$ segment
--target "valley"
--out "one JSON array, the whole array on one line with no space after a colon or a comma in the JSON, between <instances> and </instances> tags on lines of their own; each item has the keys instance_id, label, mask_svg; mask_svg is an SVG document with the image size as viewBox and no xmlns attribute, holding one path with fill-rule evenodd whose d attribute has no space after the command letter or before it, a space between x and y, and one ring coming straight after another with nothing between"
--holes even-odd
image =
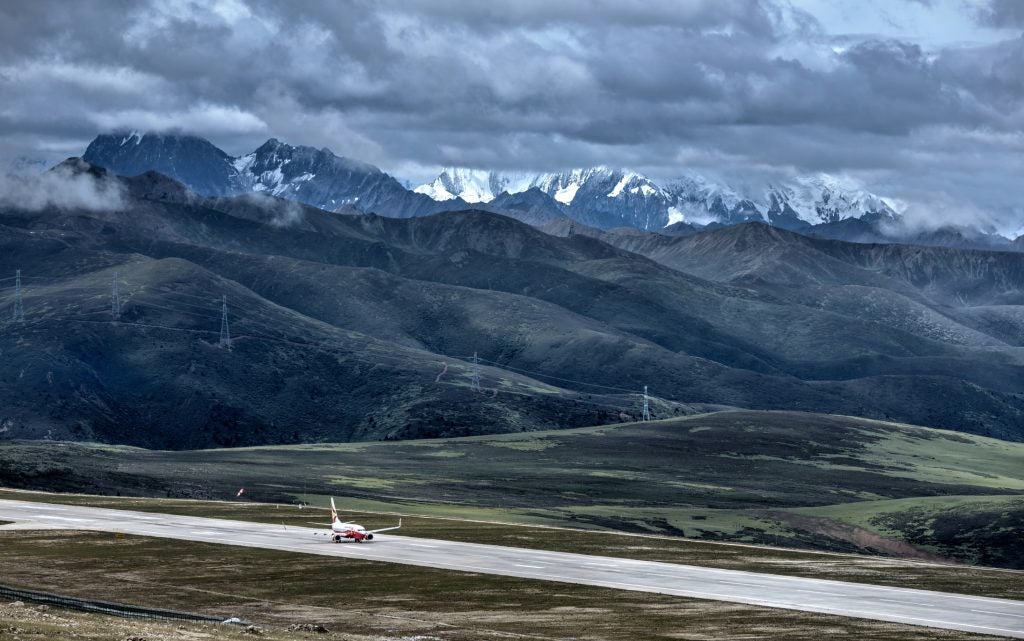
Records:
<instances>
[{"instance_id":1,"label":"valley","mask_svg":"<svg viewBox=\"0 0 1024 641\"><path fill-rule=\"evenodd\" d=\"M140 0L117 3L0 2L0 571L0 640L163 641L649 641L818 641L832 637L887 641L1024 639L1024 157L1024 0L874 2L785 0L403 2L222 0Z\"/></svg>"}]
</instances>

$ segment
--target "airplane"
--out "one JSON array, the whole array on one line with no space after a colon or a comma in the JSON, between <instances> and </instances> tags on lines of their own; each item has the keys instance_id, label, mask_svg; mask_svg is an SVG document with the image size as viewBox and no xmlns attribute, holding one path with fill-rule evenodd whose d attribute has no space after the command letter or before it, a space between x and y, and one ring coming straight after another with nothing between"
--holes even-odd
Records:
<instances>
[{"instance_id":1,"label":"airplane","mask_svg":"<svg viewBox=\"0 0 1024 641\"><path fill-rule=\"evenodd\" d=\"M395 530L401 528L401 518L397 526L374 530L366 530L363 526L353 523L341 522L338 516L333 497L331 499L331 516L332 520L330 538L335 543L340 543L344 540L350 540L360 543L372 541L375 535L383 532Z\"/></svg>"}]
</instances>

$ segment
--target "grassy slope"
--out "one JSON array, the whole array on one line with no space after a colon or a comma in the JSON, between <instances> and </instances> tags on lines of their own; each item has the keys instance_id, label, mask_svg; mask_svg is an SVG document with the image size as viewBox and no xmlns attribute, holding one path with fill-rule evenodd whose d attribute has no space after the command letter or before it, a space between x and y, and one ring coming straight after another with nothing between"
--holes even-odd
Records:
<instances>
[{"instance_id":1,"label":"grassy slope","mask_svg":"<svg viewBox=\"0 0 1024 641\"><path fill-rule=\"evenodd\" d=\"M452 436L612 423L638 408L634 393L596 399L562 390L536 395L529 382L499 369L484 368L484 388L508 393L473 395L466 388L468 368L440 355L479 355L504 366L542 373L552 385L570 379L632 391L653 382L652 392L675 401L773 409L805 409L903 420L1019 440L1024 419L1021 353L980 330L957 323L908 283L813 251L788 260L793 240L757 237L709 248L709 265L775 256L798 276L815 277L826 268L836 277L814 296L801 281L794 287L743 281L738 285L708 282L585 237L555 238L507 218L467 212L404 220L334 215L307 209L294 226L280 226L274 213L241 201L180 203L162 199L133 201L132 212L0 212L0 274L23 269L29 323L0 332L5 367L0 368L0 420L11 425L5 437L93 440L168 449ZM1014 260L1000 260L989 275L991 294L977 303L1004 304L1021 281ZM991 257L980 252L966 255L935 288L961 290ZM235 352L216 350L219 294L229 295ZM108 325L108 290L115 268L122 282L122 324ZM866 298L854 298L850 286L875 292ZM903 254L876 259L903 263Z\"/></svg>"},{"instance_id":2,"label":"grassy slope","mask_svg":"<svg viewBox=\"0 0 1024 641\"><path fill-rule=\"evenodd\" d=\"M103 534L75 533L70 545L52 545L52 534L43 532L0 533L0 575L12 583L92 598L243 617L269 629L269 639L310 638L314 635L283 632L290 623L319 623L334 631L316 638L362 641L367 634L374 639L448 639L452 641L495 639L667 640L722 638L764 638L809 641L832 635L878 641L975 640L989 637L894 624L660 595L343 559L335 559L246 548L133 537L119 539ZM85 639L123 639L144 629L148 639L241 638L237 630L175 624L173 631L145 623L129 624L93 616L75 616L59 612L45 618L0 605L0 626L8 622L21 629L13 638L64 638L72 632Z\"/></svg>"},{"instance_id":3,"label":"grassy slope","mask_svg":"<svg viewBox=\"0 0 1024 641\"><path fill-rule=\"evenodd\" d=\"M941 591L1001 598L1024 599L1024 584L1018 572L989 568L942 564L874 556L805 551L734 543L708 542L657 535L624 535L617 532L584 530L434 516L414 516L404 513L401 535L409 536L672 563L754 572ZM311 524L327 518L326 509L244 502L113 497L0 490L0 498L44 502L53 502L166 514L179 514L309 528ZM371 529L394 525L397 514L382 512L380 503L347 500L340 505L344 518L360 523ZM523 513L493 510L482 516L524 519ZM368 503L377 510L366 509Z\"/></svg>"},{"instance_id":4,"label":"grassy slope","mask_svg":"<svg viewBox=\"0 0 1024 641\"><path fill-rule=\"evenodd\" d=\"M1024 494L1024 445L941 431L844 417L778 412L723 412L683 419L552 432L439 440L174 452L155 452L97 445L25 443L0 447L0 482L11 487L205 498L229 498L243 485L252 500L291 502L304 494L324 503L328 495L342 496L352 508L400 510L404 512L616 530L852 552L958 560L1021 568L1021 502L1010 499ZM985 520L999 515L999 526L986 527ZM895 505L883 518L872 510ZM948 497L966 497L951 508ZM921 519L938 524L931 532Z\"/></svg>"}]
</instances>

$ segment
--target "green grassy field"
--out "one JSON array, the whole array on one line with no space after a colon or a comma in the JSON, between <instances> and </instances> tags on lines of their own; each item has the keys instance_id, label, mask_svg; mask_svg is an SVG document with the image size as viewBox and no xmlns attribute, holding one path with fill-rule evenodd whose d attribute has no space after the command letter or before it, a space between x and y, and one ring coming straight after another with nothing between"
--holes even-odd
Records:
<instances>
[{"instance_id":1,"label":"green grassy field","mask_svg":"<svg viewBox=\"0 0 1024 641\"><path fill-rule=\"evenodd\" d=\"M664 535L712 541L732 541L1024 568L1024 473L1024 445L945 431L845 417L784 412L732 411L656 422L524 434L400 442L292 446L173 452L85 444L22 442L0 446L0 483L12 487L157 497L230 498L243 486L250 501L290 503L305 499L322 507L333 494L352 509Z\"/></svg>"},{"instance_id":2,"label":"green grassy field","mask_svg":"<svg viewBox=\"0 0 1024 641\"><path fill-rule=\"evenodd\" d=\"M130 536L118 539L109 534L69 533L55 546L50 532L1 532L0 573L5 582L77 596L243 618L266 628L268 639L312 638L303 634L287 634L287 625L310 623L323 625L333 632L315 638L334 639L441 639L463 641L495 638L608 640L747 639L815 640L831 635L877 641L978 640L988 637L909 626L703 600L380 563ZM119 640L147 629L146 639L241 638L238 630L183 624L170 627L59 612L42 619L23 608L0 607L0 634L6 624L21 631L12 638L77 638Z\"/></svg>"},{"instance_id":3,"label":"green grassy field","mask_svg":"<svg viewBox=\"0 0 1024 641\"><path fill-rule=\"evenodd\" d=\"M1019 572L980 567L971 567L874 556L830 553L732 543L708 542L657 535L626 535L609 531L594 531L534 525L518 525L435 516L411 516L404 513L401 535L409 536L685 564L709 567L962 593L1001 598L1024 599L1024 580ZM44 502L54 502L158 513L177 514L305 527L329 520L327 509L320 508L233 502L88 496L0 490L0 498ZM360 523L372 529L394 525L398 514L360 509L342 502L343 517Z\"/></svg>"}]
</instances>

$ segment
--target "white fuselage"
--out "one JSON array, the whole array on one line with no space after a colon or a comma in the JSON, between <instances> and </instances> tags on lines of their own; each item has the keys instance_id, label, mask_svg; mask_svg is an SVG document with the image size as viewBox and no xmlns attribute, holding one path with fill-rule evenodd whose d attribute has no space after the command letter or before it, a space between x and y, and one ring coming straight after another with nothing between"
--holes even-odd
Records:
<instances>
[{"instance_id":1,"label":"white fuselage","mask_svg":"<svg viewBox=\"0 0 1024 641\"><path fill-rule=\"evenodd\" d=\"M338 521L335 521L332 527L333 532L338 533L342 533L354 531L357 532L365 532L365 528L360 525L352 523L346 523Z\"/></svg>"}]
</instances>

